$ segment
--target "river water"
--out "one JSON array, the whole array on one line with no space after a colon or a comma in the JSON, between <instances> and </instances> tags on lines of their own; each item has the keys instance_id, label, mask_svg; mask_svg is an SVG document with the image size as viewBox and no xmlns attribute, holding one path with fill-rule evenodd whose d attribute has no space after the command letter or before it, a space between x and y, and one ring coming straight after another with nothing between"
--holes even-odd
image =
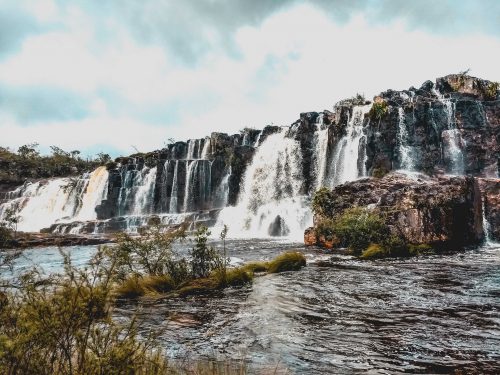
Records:
<instances>
[{"instance_id":1,"label":"river water","mask_svg":"<svg viewBox=\"0 0 500 375\"><path fill-rule=\"evenodd\" d=\"M489 245L478 249L453 254L405 259L361 261L344 254L330 254L298 244L271 240L230 240L227 244L233 263L269 259L285 250L296 249L305 253L309 262L302 271L257 277L252 286L228 289L214 296L177 299L151 299L143 301L140 306L132 304L119 306L116 310L117 317L126 318L138 311L142 330L161 330L160 342L169 354L177 359L201 357L245 359L251 369L261 373L287 371L292 374L353 373L391 374L404 373L500 373L500 245ZM52 273L61 266L56 248L31 249L16 267L25 267L36 264ZM71 248L76 264L83 264L96 248Z\"/></svg>"}]
</instances>

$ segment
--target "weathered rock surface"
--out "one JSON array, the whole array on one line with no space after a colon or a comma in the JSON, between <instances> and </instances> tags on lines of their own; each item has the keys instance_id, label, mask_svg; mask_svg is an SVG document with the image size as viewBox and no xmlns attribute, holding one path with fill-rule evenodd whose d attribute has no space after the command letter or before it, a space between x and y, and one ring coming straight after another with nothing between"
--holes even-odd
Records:
<instances>
[{"instance_id":1,"label":"weathered rock surface","mask_svg":"<svg viewBox=\"0 0 500 375\"><path fill-rule=\"evenodd\" d=\"M437 246L446 246L452 249L456 249L471 245L476 245L484 241L481 194L478 181L472 177L453 177L445 176L433 178L423 175L410 176L399 173L391 173L382 178L368 178L344 184L336 187L332 190L329 206L324 208L324 216L330 218L340 214L348 208L357 206L378 209L386 218L392 234L404 239L407 243L418 244L431 244ZM316 238L313 228L309 228L304 235L306 244L327 245L320 238ZM314 218L316 226L321 218L318 216Z\"/></svg>"},{"instance_id":2,"label":"weathered rock surface","mask_svg":"<svg viewBox=\"0 0 500 375\"><path fill-rule=\"evenodd\" d=\"M485 230L488 230L489 240L500 241L500 179L479 179L479 183L483 198L483 205L485 222L486 226Z\"/></svg>"}]
</instances>

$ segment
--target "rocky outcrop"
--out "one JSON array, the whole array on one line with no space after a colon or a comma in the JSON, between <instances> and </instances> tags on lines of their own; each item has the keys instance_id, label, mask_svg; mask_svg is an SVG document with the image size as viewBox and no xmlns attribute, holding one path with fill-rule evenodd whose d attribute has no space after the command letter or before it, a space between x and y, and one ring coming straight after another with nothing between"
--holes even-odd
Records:
<instances>
[{"instance_id":1,"label":"rocky outcrop","mask_svg":"<svg viewBox=\"0 0 500 375\"><path fill-rule=\"evenodd\" d=\"M445 176L432 178L424 175L406 175L398 173L391 173L382 178L367 178L335 187L329 195L328 203L321 208L323 215L315 217L315 227L305 231L305 244L327 245L315 232L320 221L324 218L333 218L341 214L350 207L363 207L379 210L384 218L392 234L411 244L430 244L438 247L446 246L450 249L458 249L466 246L480 244L484 239L481 194L478 182L472 177L453 177Z\"/></svg>"},{"instance_id":2,"label":"rocky outcrop","mask_svg":"<svg viewBox=\"0 0 500 375\"><path fill-rule=\"evenodd\" d=\"M486 228L485 229L490 240L500 241L500 179L479 179L479 184L481 189L483 200L484 219Z\"/></svg>"},{"instance_id":3,"label":"rocky outcrop","mask_svg":"<svg viewBox=\"0 0 500 375\"><path fill-rule=\"evenodd\" d=\"M403 91L387 90L375 98L386 106L386 111L378 117L372 116L370 125L367 129L367 154L366 167L370 174L378 170L389 170L405 168L402 158L402 148L406 148L412 163L411 169L429 174L450 173L489 177L498 175L500 151L499 145L500 137L500 100L498 100L498 87L495 83L464 75L451 75L437 79L435 84L427 80L420 89L411 88ZM459 152L458 160L454 160L449 152Z\"/></svg>"}]
</instances>

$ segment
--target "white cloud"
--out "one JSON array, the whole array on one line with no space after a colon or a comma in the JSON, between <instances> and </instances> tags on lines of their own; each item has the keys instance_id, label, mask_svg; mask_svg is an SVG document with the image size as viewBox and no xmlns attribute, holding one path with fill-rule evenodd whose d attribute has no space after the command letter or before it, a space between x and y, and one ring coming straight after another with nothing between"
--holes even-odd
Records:
<instances>
[{"instance_id":1,"label":"white cloud","mask_svg":"<svg viewBox=\"0 0 500 375\"><path fill-rule=\"evenodd\" d=\"M3 144L14 146L36 140L43 144L54 144L73 149L106 143L125 152L131 152L131 143L144 150L160 147L165 139L173 137L179 140L207 135L212 131L236 132L245 126L261 127L269 123L289 124L303 111L328 109L338 100L361 92L370 97L387 88L404 89L412 85L418 86L425 80L471 68L474 75L500 81L500 72L497 67L500 48L500 39L475 35L468 37L447 37L407 30L404 24L398 23L382 26L373 26L360 15L344 25L337 24L322 11L310 5L299 5L268 17L261 25L239 28L233 37L240 56L230 57L217 51L203 55L196 66L180 66L170 51L159 45L140 45L127 30L108 20L107 27L116 26L111 38L101 38L90 17L74 6L64 11L66 28L26 38L19 53L0 63L0 85L33 87L38 85L57 86L92 98L89 118L80 121L48 122L26 127L11 119L0 124ZM165 119L166 127L151 126L139 114L141 108L163 108L174 105L178 107L177 118ZM199 104L204 94L212 105ZM124 104L117 109L115 99ZM113 117L108 109L114 105Z\"/></svg>"}]
</instances>

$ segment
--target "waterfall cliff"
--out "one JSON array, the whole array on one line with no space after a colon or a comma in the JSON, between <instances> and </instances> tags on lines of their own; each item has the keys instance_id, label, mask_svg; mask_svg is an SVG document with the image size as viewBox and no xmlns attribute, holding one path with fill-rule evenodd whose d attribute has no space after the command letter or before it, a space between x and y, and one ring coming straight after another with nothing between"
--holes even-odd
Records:
<instances>
[{"instance_id":1,"label":"waterfall cliff","mask_svg":"<svg viewBox=\"0 0 500 375\"><path fill-rule=\"evenodd\" d=\"M0 203L0 220L8 209L16 208L21 218L18 229L28 231L48 230L62 232L96 233L123 230L134 231L155 215L165 224L176 225L184 221L212 225L224 223L230 225L232 235L251 236L301 236L304 228L311 224L310 201L313 192L323 186L330 188L368 176L381 176L392 170L409 171L413 173L465 175L494 179L498 177L500 151L498 145L500 138L500 105L497 92L491 93L490 82L467 76L451 75L433 82L427 81L421 87L400 91L387 90L370 101L359 96L337 103L330 111L301 113L299 119L288 127L268 126L261 130L247 128L236 134L213 133L208 137L174 143L161 150L117 158L113 163L77 178L61 178L31 181L5 194ZM493 223L500 222L499 211L491 207L494 198L490 197L485 200L485 218L490 224L492 234L496 233Z\"/></svg>"}]
</instances>

